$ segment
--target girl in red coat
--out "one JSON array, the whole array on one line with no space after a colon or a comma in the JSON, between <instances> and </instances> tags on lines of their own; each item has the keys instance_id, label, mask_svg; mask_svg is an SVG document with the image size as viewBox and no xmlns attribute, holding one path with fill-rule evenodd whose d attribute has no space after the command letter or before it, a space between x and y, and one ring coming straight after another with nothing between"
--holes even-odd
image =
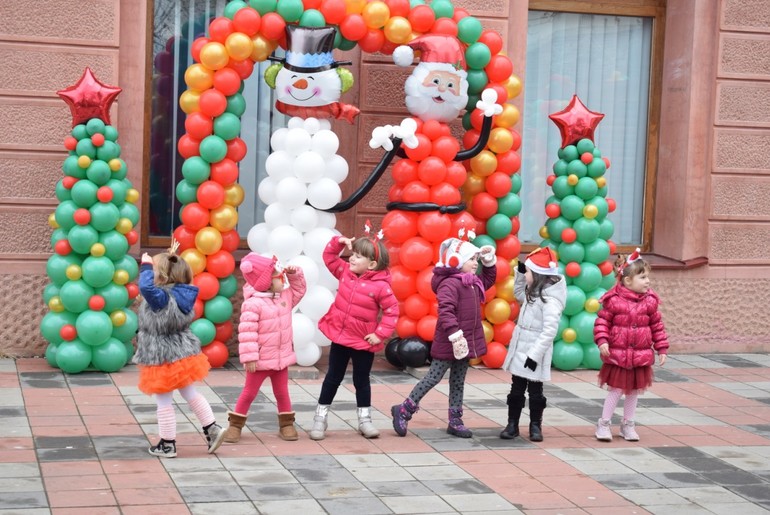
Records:
<instances>
[{"instance_id":1,"label":"girl in red coat","mask_svg":"<svg viewBox=\"0 0 770 515\"><path fill-rule=\"evenodd\" d=\"M619 435L628 441L638 441L639 437L635 429L634 418L639 393L651 386L653 378L652 366L655 362L655 351L660 355L660 366L664 365L669 344L659 309L660 299L650 287L650 265L641 258L637 249L625 260L621 260L618 272L618 283L601 298L602 306L594 325L594 339L599 348L603 364L599 372L600 385L608 385L608 395L605 401L602 416L598 421L595 437L601 441L612 441L612 434L610 426L611 418L621 396L625 394L624 413Z\"/></svg>"},{"instance_id":2,"label":"girl in red coat","mask_svg":"<svg viewBox=\"0 0 770 515\"><path fill-rule=\"evenodd\" d=\"M344 377L349 360L353 362L353 379L356 395L359 431L365 438L376 438L380 434L371 421L371 395L370 374L374 359L374 354L384 348L384 343L394 332L399 313L398 302L391 288L391 276L388 270L389 256L381 238L381 232L377 237L351 238L335 236L327 245L323 253L323 259L328 269L340 282L334 302L329 310L319 321L319 329L331 342L328 370L323 382L316 412L309 437L314 440L322 440L325 436L329 408ZM340 253L346 248L352 252L348 262L340 258Z\"/></svg>"}]
</instances>

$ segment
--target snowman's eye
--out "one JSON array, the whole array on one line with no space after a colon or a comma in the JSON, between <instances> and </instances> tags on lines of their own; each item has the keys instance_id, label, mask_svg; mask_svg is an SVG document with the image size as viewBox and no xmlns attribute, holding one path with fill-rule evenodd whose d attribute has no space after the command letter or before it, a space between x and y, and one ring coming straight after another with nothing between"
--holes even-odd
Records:
<instances>
[{"instance_id":1,"label":"snowman's eye","mask_svg":"<svg viewBox=\"0 0 770 515\"><path fill-rule=\"evenodd\" d=\"M294 75L291 75L291 79L294 79L298 77L295 73Z\"/></svg>"},{"instance_id":2,"label":"snowman's eye","mask_svg":"<svg viewBox=\"0 0 770 515\"><path fill-rule=\"evenodd\" d=\"M307 76L308 81L309 80L313 80L313 81L315 80L313 76L311 75Z\"/></svg>"}]
</instances>

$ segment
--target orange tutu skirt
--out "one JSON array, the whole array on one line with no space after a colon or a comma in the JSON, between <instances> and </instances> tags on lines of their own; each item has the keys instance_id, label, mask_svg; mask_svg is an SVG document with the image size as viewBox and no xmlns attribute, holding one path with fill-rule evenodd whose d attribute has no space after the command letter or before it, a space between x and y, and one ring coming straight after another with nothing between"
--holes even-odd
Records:
<instances>
[{"instance_id":1,"label":"orange tutu skirt","mask_svg":"<svg viewBox=\"0 0 770 515\"><path fill-rule=\"evenodd\" d=\"M144 393L149 394L168 393L204 379L211 368L207 356L199 352L199 354L187 357L174 362L161 365L138 365L140 373L138 388Z\"/></svg>"},{"instance_id":2,"label":"orange tutu skirt","mask_svg":"<svg viewBox=\"0 0 770 515\"><path fill-rule=\"evenodd\" d=\"M620 389L627 394L636 391L644 391L652 385L653 379L653 371L652 366L637 367L632 369L626 369L618 366L604 363L598 373L599 385L602 386L607 385L614 388Z\"/></svg>"}]
</instances>

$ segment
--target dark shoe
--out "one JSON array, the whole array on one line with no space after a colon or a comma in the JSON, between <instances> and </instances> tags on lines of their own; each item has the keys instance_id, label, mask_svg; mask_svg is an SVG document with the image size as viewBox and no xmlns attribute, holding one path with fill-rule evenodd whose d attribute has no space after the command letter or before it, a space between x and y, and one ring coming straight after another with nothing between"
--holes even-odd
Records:
<instances>
[{"instance_id":1,"label":"dark shoe","mask_svg":"<svg viewBox=\"0 0 770 515\"><path fill-rule=\"evenodd\" d=\"M515 396L511 394L507 395L508 414L508 423L504 430L500 434L500 439L512 439L519 436L519 426L520 416L525 403L525 400L523 396Z\"/></svg>"},{"instance_id":2,"label":"dark shoe","mask_svg":"<svg viewBox=\"0 0 770 515\"><path fill-rule=\"evenodd\" d=\"M530 441L537 442L543 442L543 436L541 427L541 423L537 423L531 422L529 426Z\"/></svg>"},{"instance_id":3,"label":"dark shoe","mask_svg":"<svg viewBox=\"0 0 770 515\"><path fill-rule=\"evenodd\" d=\"M177 456L175 440L168 441L168 440L161 439L158 444L149 448L149 454L160 457L169 458L173 458Z\"/></svg>"},{"instance_id":4,"label":"dark shoe","mask_svg":"<svg viewBox=\"0 0 770 515\"><path fill-rule=\"evenodd\" d=\"M208 444L208 453L211 454L215 452L219 448L223 441L225 435L225 431L222 427L215 423L214 423L204 428L204 433L206 437Z\"/></svg>"},{"instance_id":5,"label":"dark shoe","mask_svg":"<svg viewBox=\"0 0 770 515\"><path fill-rule=\"evenodd\" d=\"M462 419L463 411L461 407L459 408L449 408L448 412L449 416L449 423L447 429L448 434L462 438L472 438L472 431L467 428L463 423Z\"/></svg>"},{"instance_id":6,"label":"dark shoe","mask_svg":"<svg viewBox=\"0 0 770 515\"><path fill-rule=\"evenodd\" d=\"M402 404L392 406L391 411L393 419L393 428L398 435L404 437L407 433L408 420L411 420L413 414L418 411L419 407L411 398L407 398Z\"/></svg>"},{"instance_id":7,"label":"dark shoe","mask_svg":"<svg viewBox=\"0 0 770 515\"><path fill-rule=\"evenodd\" d=\"M500 438L509 440L517 437L520 435L518 421L515 423L509 420L508 424L500 434Z\"/></svg>"},{"instance_id":8,"label":"dark shoe","mask_svg":"<svg viewBox=\"0 0 770 515\"><path fill-rule=\"evenodd\" d=\"M539 398L534 398L530 397L529 401L530 415L530 424L529 428L530 434L530 440L534 442L539 442L543 441L542 426L543 413L546 406L547 399L544 396Z\"/></svg>"}]
</instances>

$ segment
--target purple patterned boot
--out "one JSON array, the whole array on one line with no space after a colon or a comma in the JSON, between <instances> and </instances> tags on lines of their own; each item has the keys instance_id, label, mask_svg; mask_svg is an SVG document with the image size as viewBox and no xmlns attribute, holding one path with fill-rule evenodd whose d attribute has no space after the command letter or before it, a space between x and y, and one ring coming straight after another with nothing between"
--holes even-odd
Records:
<instances>
[{"instance_id":1,"label":"purple patterned boot","mask_svg":"<svg viewBox=\"0 0 770 515\"><path fill-rule=\"evenodd\" d=\"M411 398L407 398L402 404L392 406L391 411L393 418L393 427L397 434L402 437L407 434L407 429L408 421L411 420L413 414L418 411L419 407Z\"/></svg>"}]
</instances>

